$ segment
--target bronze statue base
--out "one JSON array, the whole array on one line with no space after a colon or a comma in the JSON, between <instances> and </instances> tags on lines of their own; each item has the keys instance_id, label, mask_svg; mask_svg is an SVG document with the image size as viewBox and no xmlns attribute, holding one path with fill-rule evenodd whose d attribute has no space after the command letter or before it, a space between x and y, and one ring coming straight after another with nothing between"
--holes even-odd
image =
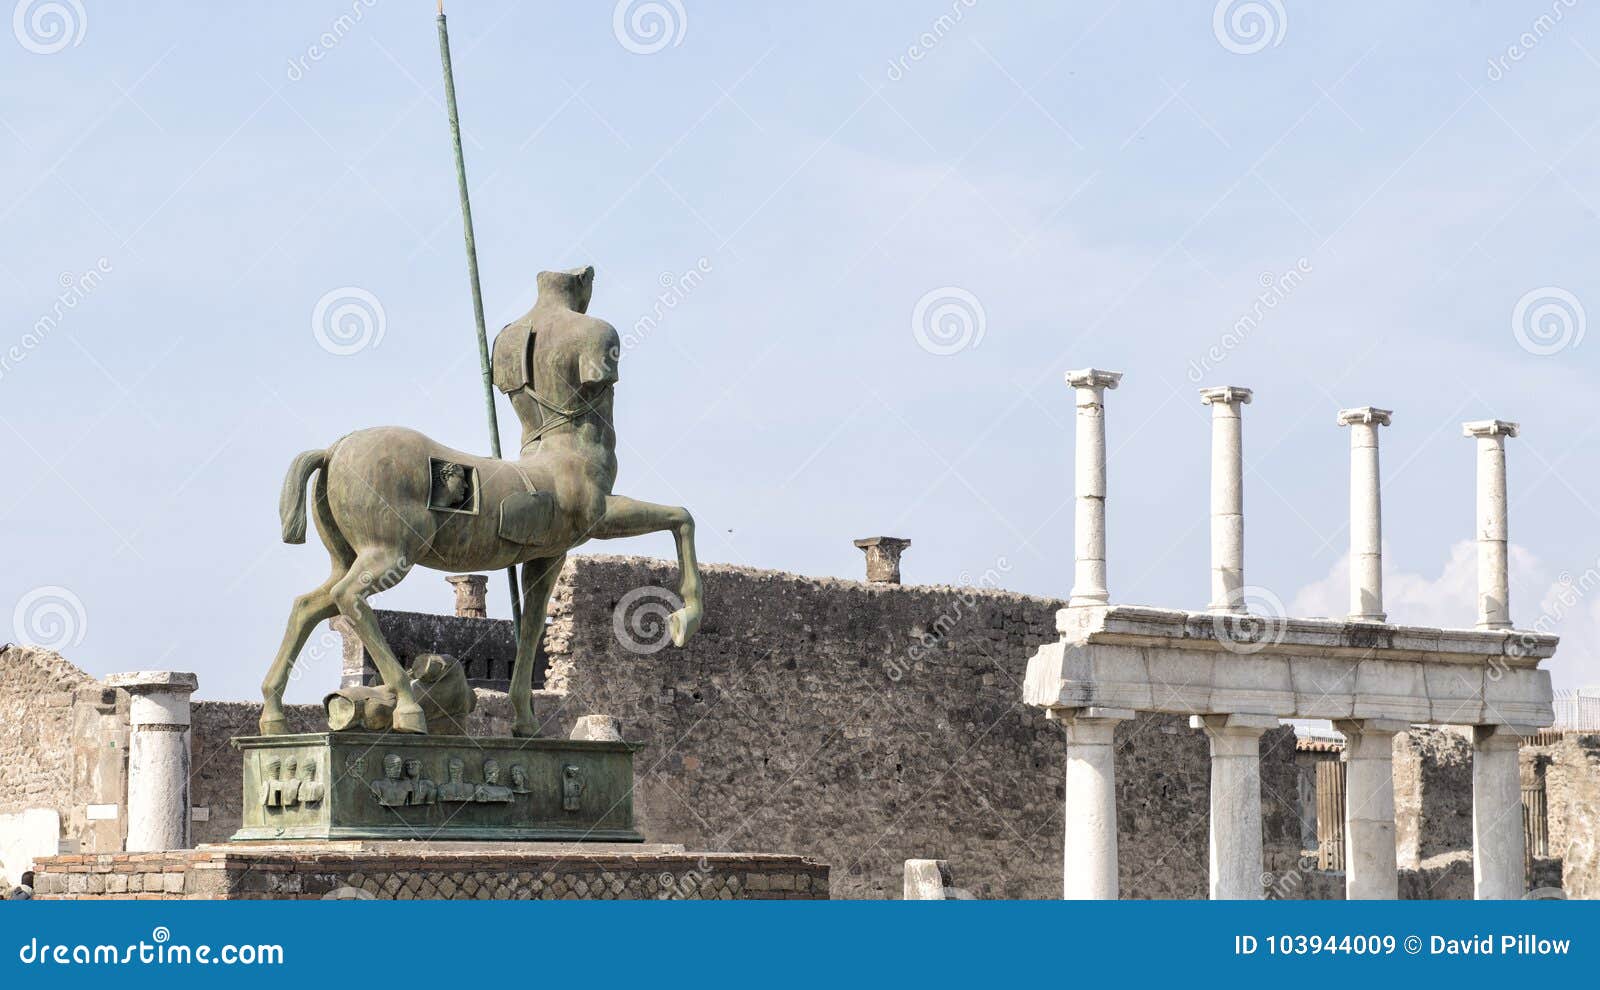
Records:
<instances>
[{"instance_id":1,"label":"bronze statue base","mask_svg":"<svg viewBox=\"0 0 1600 990\"><path fill-rule=\"evenodd\" d=\"M236 737L231 743L243 753L243 823L231 842L357 840L643 842L634 827L632 801L632 745L619 741L491 738L355 732Z\"/></svg>"}]
</instances>

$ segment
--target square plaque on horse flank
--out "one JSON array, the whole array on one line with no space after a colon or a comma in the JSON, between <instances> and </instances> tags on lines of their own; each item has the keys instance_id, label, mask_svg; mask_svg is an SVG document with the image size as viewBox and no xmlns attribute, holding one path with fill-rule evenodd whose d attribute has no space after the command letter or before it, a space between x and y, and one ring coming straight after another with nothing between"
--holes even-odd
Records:
<instances>
[{"instance_id":1,"label":"square plaque on horse flank","mask_svg":"<svg viewBox=\"0 0 1600 990\"><path fill-rule=\"evenodd\" d=\"M486 841L582 841L643 842L634 825L632 799L633 745L622 741L542 739L490 739L398 733L326 732L234 738L233 743L243 754L243 824L231 841L398 839Z\"/></svg>"},{"instance_id":2,"label":"square plaque on horse flank","mask_svg":"<svg viewBox=\"0 0 1600 990\"><path fill-rule=\"evenodd\" d=\"M430 456L428 460L431 482L428 507L433 510L474 515L479 513L480 491L477 467L462 464Z\"/></svg>"}]
</instances>

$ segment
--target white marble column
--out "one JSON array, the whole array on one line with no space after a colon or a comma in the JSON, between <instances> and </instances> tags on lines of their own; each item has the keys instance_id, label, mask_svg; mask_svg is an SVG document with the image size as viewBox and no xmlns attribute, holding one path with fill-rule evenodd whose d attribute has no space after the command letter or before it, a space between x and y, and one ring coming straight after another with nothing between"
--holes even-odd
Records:
<instances>
[{"instance_id":1,"label":"white marble column","mask_svg":"<svg viewBox=\"0 0 1600 990\"><path fill-rule=\"evenodd\" d=\"M1089 708L1054 712L1066 731L1067 757L1064 810L1063 897L1069 900L1110 900L1118 898L1117 825L1113 735L1117 722L1134 717L1131 710Z\"/></svg>"},{"instance_id":2,"label":"white marble column","mask_svg":"<svg viewBox=\"0 0 1600 990\"><path fill-rule=\"evenodd\" d=\"M1076 421L1075 467L1075 574L1068 605L1105 605L1109 599L1106 583L1105 501L1106 497L1106 445L1103 412L1103 390L1117 388L1122 374L1090 368L1066 372L1066 382L1075 389Z\"/></svg>"},{"instance_id":3,"label":"white marble column","mask_svg":"<svg viewBox=\"0 0 1600 990\"><path fill-rule=\"evenodd\" d=\"M1398 887L1392 747L1394 735L1409 728L1408 723L1387 720L1359 719L1336 721L1335 726L1345 737L1346 787L1345 844L1346 898L1350 900L1367 899L1398 899Z\"/></svg>"},{"instance_id":4,"label":"white marble column","mask_svg":"<svg viewBox=\"0 0 1600 990\"><path fill-rule=\"evenodd\" d=\"M1476 539L1478 562L1478 603L1477 628L1491 630L1512 628L1509 609L1506 464L1504 440L1518 435L1519 424L1497 420L1486 420L1463 423L1463 435L1477 439Z\"/></svg>"},{"instance_id":5,"label":"white marble column","mask_svg":"<svg viewBox=\"0 0 1600 990\"><path fill-rule=\"evenodd\" d=\"M1211 522L1211 597L1208 611L1239 614L1245 611L1242 592L1244 531L1242 484L1242 405L1250 403L1252 396L1250 389L1233 386L1221 386L1200 389L1202 402L1212 407Z\"/></svg>"},{"instance_id":6,"label":"white marble column","mask_svg":"<svg viewBox=\"0 0 1600 990\"><path fill-rule=\"evenodd\" d=\"M1519 759L1520 736L1513 726L1492 725L1474 727L1473 774L1473 853L1474 895L1476 899L1519 899L1525 892L1525 842L1522 814Z\"/></svg>"},{"instance_id":7,"label":"white marble column","mask_svg":"<svg viewBox=\"0 0 1600 990\"><path fill-rule=\"evenodd\" d=\"M1262 899L1265 893L1261 878L1264 874L1259 749L1261 734L1279 724L1278 718L1246 715L1191 716L1191 727L1205 731L1210 744L1211 766L1209 817L1209 892L1212 900Z\"/></svg>"},{"instance_id":8,"label":"white marble column","mask_svg":"<svg viewBox=\"0 0 1600 990\"><path fill-rule=\"evenodd\" d=\"M128 755L128 832L126 850L132 852L172 850L190 848L190 697L199 681L194 673L166 671L142 671L109 675L103 682L130 694L130 737Z\"/></svg>"},{"instance_id":9,"label":"white marble column","mask_svg":"<svg viewBox=\"0 0 1600 990\"><path fill-rule=\"evenodd\" d=\"M1382 583L1380 485L1378 427L1390 425L1392 411L1368 407L1340 410L1337 422L1351 428L1350 518L1351 592L1350 618L1382 623L1386 618L1383 606Z\"/></svg>"}]
</instances>

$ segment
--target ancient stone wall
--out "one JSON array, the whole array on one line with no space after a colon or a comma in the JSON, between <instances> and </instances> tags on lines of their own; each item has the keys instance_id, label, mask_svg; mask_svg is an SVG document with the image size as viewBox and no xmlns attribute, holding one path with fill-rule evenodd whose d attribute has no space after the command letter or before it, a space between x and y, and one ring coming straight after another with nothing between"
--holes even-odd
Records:
<instances>
[{"instance_id":1,"label":"ancient stone wall","mask_svg":"<svg viewBox=\"0 0 1600 990\"><path fill-rule=\"evenodd\" d=\"M73 778L72 708L75 691L94 680L54 652L9 644L0 653L0 812L17 812L30 808L53 808L64 812L62 798L71 793Z\"/></svg>"},{"instance_id":2,"label":"ancient stone wall","mask_svg":"<svg viewBox=\"0 0 1600 990\"><path fill-rule=\"evenodd\" d=\"M1562 861L1562 885L1570 898L1600 899L1600 734L1568 735L1549 749L1551 760L1544 771L1549 821L1550 854Z\"/></svg>"},{"instance_id":3,"label":"ancient stone wall","mask_svg":"<svg viewBox=\"0 0 1600 990\"><path fill-rule=\"evenodd\" d=\"M105 687L53 651L7 644L0 651L0 814L36 808L55 810L60 818L61 848L86 851L121 849L127 820L119 811L125 791L128 698L125 693ZM91 808L115 814L91 816Z\"/></svg>"},{"instance_id":4,"label":"ancient stone wall","mask_svg":"<svg viewBox=\"0 0 1600 990\"><path fill-rule=\"evenodd\" d=\"M1417 869L1433 857L1472 850L1472 743L1463 730L1452 727L1416 727L1395 736L1393 747L1395 789L1397 861L1402 868Z\"/></svg>"},{"instance_id":5,"label":"ancient stone wall","mask_svg":"<svg viewBox=\"0 0 1600 990\"><path fill-rule=\"evenodd\" d=\"M688 647L652 649L655 625L614 614L637 589L674 587L674 566L647 558L573 557L556 588L548 643L550 688L567 692L566 713L606 713L622 719L626 738L646 744L638 759L636 809L648 838L703 849L799 852L831 863L834 897L898 897L905 858L946 858L976 897L1059 898L1064 758L1061 729L1019 700L1027 657L1054 633L1056 601L989 589L873 585L725 566L705 567L706 620ZM1179 718L1143 715L1117 729L1121 885L1125 897L1204 897L1206 889L1209 758L1206 740ZM1299 858L1293 738L1284 729L1263 737L1264 820L1271 863Z\"/></svg>"}]
</instances>

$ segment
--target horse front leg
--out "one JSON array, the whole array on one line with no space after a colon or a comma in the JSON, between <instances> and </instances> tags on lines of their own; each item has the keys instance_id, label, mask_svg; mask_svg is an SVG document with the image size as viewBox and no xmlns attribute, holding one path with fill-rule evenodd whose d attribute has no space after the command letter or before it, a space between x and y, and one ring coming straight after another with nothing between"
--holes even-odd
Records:
<instances>
[{"instance_id":1,"label":"horse front leg","mask_svg":"<svg viewBox=\"0 0 1600 990\"><path fill-rule=\"evenodd\" d=\"M702 592L694 545L694 520L686 508L645 502L622 496L611 495L606 498L605 516L591 534L597 539L617 539L670 530L675 538L679 569L679 583L678 594L684 605L668 617L668 628L675 646L682 647L698 628L703 616Z\"/></svg>"},{"instance_id":2,"label":"horse front leg","mask_svg":"<svg viewBox=\"0 0 1600 990\"><path fill-rule=\"evenodd\" d=\"M515 737L532 738L537 736L539 727L534 717L531 702L532 679L537 657L537 650L544 631L549 600L566 558L565 553L552 557L537 559L523 563L521 575L521 616L518 628L518 645L513 669L510 696L514 716L513 733Z\"/></svg>"}]
</instances>

